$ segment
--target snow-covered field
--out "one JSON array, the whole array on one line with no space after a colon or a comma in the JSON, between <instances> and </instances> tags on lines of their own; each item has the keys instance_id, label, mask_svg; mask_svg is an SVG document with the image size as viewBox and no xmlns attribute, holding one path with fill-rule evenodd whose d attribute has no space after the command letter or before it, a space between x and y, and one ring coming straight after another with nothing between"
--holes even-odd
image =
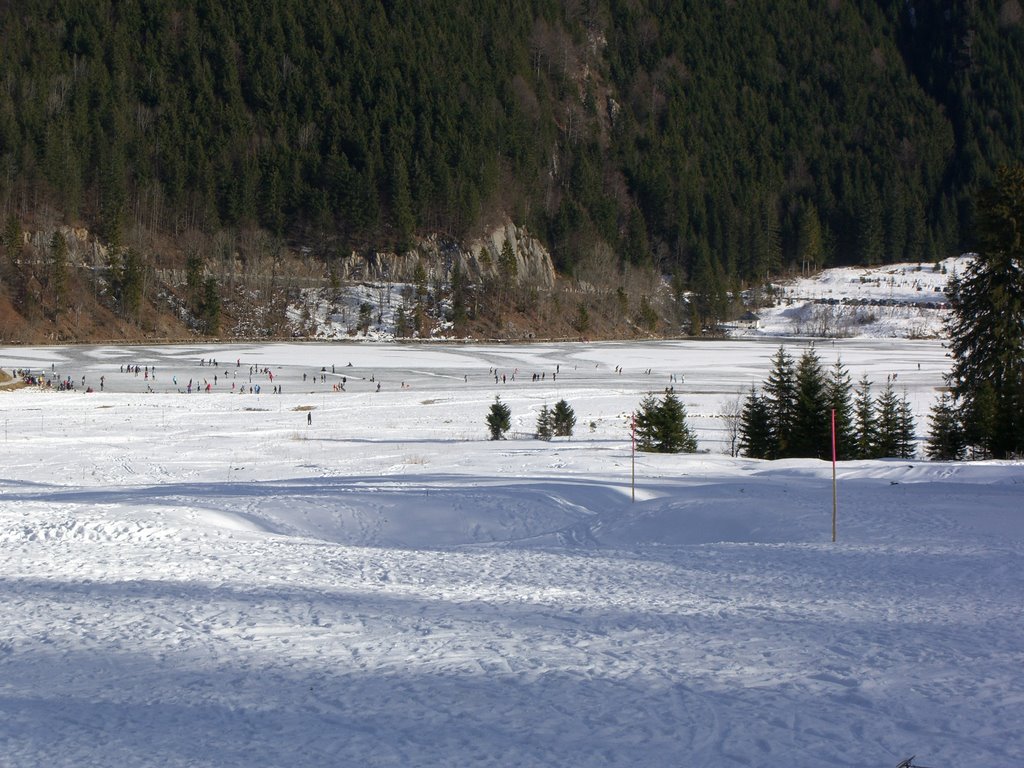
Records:
<instances>
[{"instance_id":1,"label":"snow-covered field","mask_svg":"<svg viewBox=\"0 0 1024 768\"><path fill-rule=\"evenodd\" d=\"M277 345L0 348L0 369L33 368L76 383L79 392L0 391L0 766L893 766L912 754L931 767L1024 765L1024 463L850 462L838 467L838 542L832 543L832 467L817 461L765 462L728 458L719 414L726 403L765 377L777 340L513 346ZM819 341L826 365L840 355L854 378L895 375L919 414L919 434L948 364L939 341ZM637 455L634 499L628 417L646 391L664 389L673 375L704 453L685 456ZM576 436L545 443L529 439L539 407L562 398L577 412ZM484 418L496 393L513 409L513 440L487 442ZM136 363L151 375L121 372Z\"/></svg>"}]
</instances>

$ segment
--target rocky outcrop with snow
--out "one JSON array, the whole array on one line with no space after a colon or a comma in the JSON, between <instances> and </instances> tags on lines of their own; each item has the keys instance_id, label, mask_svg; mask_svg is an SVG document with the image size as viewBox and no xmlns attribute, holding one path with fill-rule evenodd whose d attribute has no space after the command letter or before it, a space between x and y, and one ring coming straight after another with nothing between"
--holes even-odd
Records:
<instances>
[{"instance_id":1,"label":"rocky outcrop with snow","mask_svg":"<svg viewBox=\"0 0 1024 768\"><path fill-rule=\"evenodd\" d=\"M364 254L354 252L339 260L339 278L345 281L414 283L417 266L422 264L429 281L439 275L448 283L457 264L470 282L478 283L487 278L497 276L499 257L506 241L510 243L516 262L516 280L520 283L548 289L554 286L556 276L552 260L546 248L524 228L509 222L494 229L478 240L463 244L435 235L420 240L414 248L403 253L379 252Z\"/></svg>"}]
</instances>

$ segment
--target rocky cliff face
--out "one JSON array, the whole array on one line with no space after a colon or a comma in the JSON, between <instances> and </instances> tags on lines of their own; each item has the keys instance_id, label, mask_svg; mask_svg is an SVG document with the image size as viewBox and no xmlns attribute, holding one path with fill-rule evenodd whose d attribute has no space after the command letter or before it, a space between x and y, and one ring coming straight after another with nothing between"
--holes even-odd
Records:
<instances>
[{"instance_id":1,"label":"rocky cliff face","mask_svg":"<svg viewBox=\"0 0 1024 768\"><path fill-rule=\"evenodd\" d=\"M28 258L35 262L42 261L43 255L50 252L54 234L59 233L64 237L68 250L69 262L75 266L94 266L106 264L108 252L107 246L103 244L85 228L59 225L22 233L25 245L29 247Z\"/></svg>"},{"instance_id":2,"label":"rocky cliff face","mask_svg":"<svg viewBox=\"0 0 1024 768\"><path fill-rule=\"evenodd\" d=\"M435 236L421 240L414 249L404 253L377 252L367 255L353 253L341 259L339 276L342 280L376 282L413 282L417 265L423 265L429 280L440 274L447 282L457 264L470 283L481 283L484 279L497 277L500 254L506 240L511 244L516 263L516 279L518 283L549 289L555 285L555 270L549 253L540 242L511 222L493 230L482 239L464 245Z\"/></svg>"}]
</instances>

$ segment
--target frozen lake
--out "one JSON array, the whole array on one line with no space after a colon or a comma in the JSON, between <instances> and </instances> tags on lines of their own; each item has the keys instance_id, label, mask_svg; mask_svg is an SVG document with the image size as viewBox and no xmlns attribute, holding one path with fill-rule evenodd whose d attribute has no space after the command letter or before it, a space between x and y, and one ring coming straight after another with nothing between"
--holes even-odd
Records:
<instances>
[{"instance_id":1,"label":"frozen lake","mask_svg":"<svg viewBox=\"0 0 1024 768\"><path fill-rule=\"evenodd\" d=\"M777 340L512 346L303 344L0 348L0 368L26 368L75 384L78 391L0 390L0 766L488 766L895 765L913 753L927 766L1024 764L1024 614L1024 464L1017 462L862 461L839 464L839 541L831 543L832 465L814 460L767 462L728 458L719 416L724 403L764 380ZM919 433L949 363L938 341L849 340L817 344L825 365L840 354L854 381L867 372L877 389L892 375L919 415ZM702 454L636 456L634 500L628 417L647 391L660 392L673 380L696 428ZM579 419L573 439L488 441L484 419L496 394L511 406L514 432L532 433L539 408L565 397Z\"/></svg>"}]
</instances>

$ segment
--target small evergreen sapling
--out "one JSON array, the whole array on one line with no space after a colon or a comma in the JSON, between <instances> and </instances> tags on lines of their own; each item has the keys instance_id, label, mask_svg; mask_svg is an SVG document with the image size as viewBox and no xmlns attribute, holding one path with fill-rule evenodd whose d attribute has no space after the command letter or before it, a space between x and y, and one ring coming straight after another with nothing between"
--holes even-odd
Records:
<instances>
[{"instance_id":1,"label":"small evergreen sapling","mask_svg":"<svg viewBox=\"0 0 1024 768\"><path fill-rule=\"evenodd\" d=\"M640 451L663 453L696 452L697 446L696 439L686 422L685 408L672 392L667 391L660 404L653 395L646 396L641 402L638 411L635 415L635 424L637 447Z\"/></svg>"},{"instance_id":2,"label":"small evergreen sapling","mask_svg":"<svg viewBox=\"0 0 1024 768\"><path fill-rule=\"evenodd\" d=\"M500 400L500 396L496 396L495 401L491 406L489 413L486 419L491 440L496 440L503 439L506 432L510 429L511 423L510 419L511 413L510 408Z\"/></svg>"},{"instance_id":3,"label":"small evergreen sapling","mask_svg":"<svg viewBox=\"0 0 1024 768\"><path fill-rule=\"evenodd\" d=\"M541 440L550 441L554 433L552 418L552 412L545 403L539 412L536 425L536 437Z\"/></svg>"},{"instance_id":4,"label":"small evergreen sapling","mask_svg":"<svg viewBox=\"0 0 1024 768\"><path fill-rule=\"evenodd\" d=\"M636 448L643 452L652 452L656 451L657 414L659 406L655 397L649 394L642 399L637 410L634 415L634 429Z\"/></svg>"},{"instance_id":5,"label":"small evergreen sapling","mask_svg":"<svg viewBox=\"0 0 1024 768\"><path fill-rule=\"evenodd\" d=\"M958 408L949 391L943 393L933 408L930 415L930 434L924 451L930 459L943 461L962 460L966 452L966 439Z\"/></svg>"},{"instance_id":6,"label":"small evergreen sapling","mask_svg":"<svg viewBox=\"0 0 1024 768\"><path fill-rule=\"evenodd\" d=\"M555 405L551 415L551 424L554 436L572 436L576 421L576 417L573 410L566 400L560 399Z\"/></svg>"}]
</instances>

